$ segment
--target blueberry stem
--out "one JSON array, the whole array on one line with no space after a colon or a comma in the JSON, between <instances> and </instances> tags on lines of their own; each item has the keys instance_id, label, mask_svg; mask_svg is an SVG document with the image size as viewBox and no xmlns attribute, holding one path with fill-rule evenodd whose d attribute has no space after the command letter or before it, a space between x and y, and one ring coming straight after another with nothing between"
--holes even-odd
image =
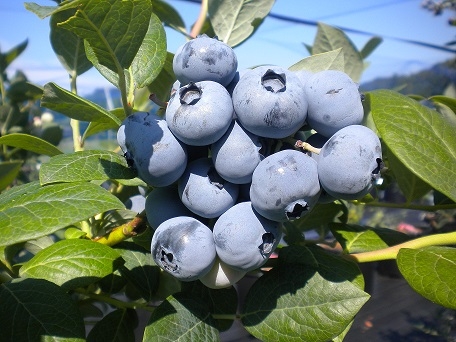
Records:
<instances>
[{"instance_id":1,"label":"blueberry stem","mask_svg":"<svg viewBox=\"0 0 456 342\"><path fill-rule=\"evenodd\" d=\"M295 147L300 148L304 149L303 150L311 152L316 154L320 154L321 149L319 148L314 147L308 143L306 142L300 141L302 140L297 140L295 144Z\"/></svg>"},{"instance_id":2,"label":"blueberry stem","mask_svg":"<svg viewBox=\"0 0 456 342\"><path fill-rule=\"evenodd\" d=\"M150 100L160 107L162 108L166 108L168 104L168 102L163 101L159 99L155 93L151 93L149 96L149 100Z\"/></svg>"}]
</instances>

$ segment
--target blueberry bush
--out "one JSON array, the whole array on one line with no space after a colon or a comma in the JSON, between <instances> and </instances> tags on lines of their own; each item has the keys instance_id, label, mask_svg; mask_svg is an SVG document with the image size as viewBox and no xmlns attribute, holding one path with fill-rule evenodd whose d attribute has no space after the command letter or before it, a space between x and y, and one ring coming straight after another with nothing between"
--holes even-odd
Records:
<instances>
[{"instance_id":1,"label":"blueberry bush","mask_svg":"<svg viewBox=\"0 0 456 342\"><path fill-rule=\"evenodd\" d=\"M343 341L358 312L369 299L358 264L393 259L409 285L422 296L444 307L456 310L456 232L437 229L415 238L384 225L367 225L353 217L352 211L388 208L434 212L451 218L456 208L456 99L441 95L428 98L381 89L361 94L357 86L368 56L382 40L374 36L359 50L342 30L320 23L312 46L307 46L310 55L290 66L259 66L237 71L236 45L246 43L272 8L274 0L202 0L200 15L188 33L178 10L161 0L67 0L48 7L28 2L26 8L41 18L50 17L50 44L70 77L68 86L49 82L42 87L31 84L21 72L9 80L5 70L26 47L27 41L0 55L1 96L0 117L0 340L5 341L215 341L237 321L255 338L264 341ZM109 110L77 94L77 79L93 66L121 93L121 107ZM59 145L63 129L43 114L43 109L69 117L73 151L64 153ZM117 132L118 149L87 149L87 139L106 130ZM166 27L185 35L189 41L176 51L167 51ZM243 301L238 303L237 283L248 274L257 277ZM399 187L405 201L390 201L383 195L390 187ZM310 238L309 231L318 231L318 238Z\"/></svg>"}]
</instances>

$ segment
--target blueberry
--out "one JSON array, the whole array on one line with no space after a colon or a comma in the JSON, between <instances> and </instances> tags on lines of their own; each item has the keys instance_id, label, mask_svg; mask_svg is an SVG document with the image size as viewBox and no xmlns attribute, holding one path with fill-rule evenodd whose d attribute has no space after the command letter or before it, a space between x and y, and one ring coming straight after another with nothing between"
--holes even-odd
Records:
<instances>
[{"instance_id":1,"label":"blueberry","mask_svg":"<svg viewBox=\"0 0 456 342\"><path fill-rule=\"evenodd\" d=\"M241 127L235 119L227 132L216 142L211 146L212 158L215 168L220 175L226 180L233 183L239 184L250 183L253 172L258 164L263 158L261 151L261 138L247 131Z\"/></svg>"},{"instance_id":2,"label":"blueberry","mask_svg":"<svg viewBox=\"0 0 456 342\"><path fill-rule=\"evenodd\" d=\"M259 163L252 176L252 182L250 190L250 197L253 207L262 215L271 220L283 222L300 218L311 210L318 200L320 193L320 188L317 169L317 162L306 154L295 150L284 150L275 153L267 157Z\"/></svg>"},{"instance_id":3,"label":"blueberry","mask_svg":"<svg viewBox=\"0 0 456 342\"><path fill-rule=\"evenodd\" d=\"M171 218L179 216L188 216L193 217L195 216L181 201L176 187L172 185L171 186L155 188L149 193L146 199L145 204L146 216L149 224L152 229L156 229L163 222Z\"/></svg>"},{"instance_id":4,"label":"blueberry","mask_svg":"<svg viewBox=\"0 0 456 342\"><path fill-rule=\"evenodd\" d=\"M336 132L325 144L321 150L318 163L318 173L321 185L326 192L332 196L341 199L351 200L360 198L367 194L372 188L376 180L379 176L379 172L382 167L382 154L380 141L376 134L370 129L361 125L350 125Z\"/></svg>"},{"instance_id":5,"label":"blueberry","mask_svg":"<svg viewBox=\"0 0 456 342\"><path fill-rule=\"evenodd\" d=\"M168 128L166 121L157 115L144 112L138 112L129 116L124 120L117 133L117 140L126 158L129 165L137 171L138 177L151 186L167 186L178 180L185 170L187 163L187 157L186 146L177 139Z\"/></svg>"},{"instance_id":6,"label":"blueberry","mask_svg":"<svg viewBox=\"0 0 456 342\"><path fill-rule=\"evenodd\" d=\"M152 238L151 245L151 251L153 259L158 266L178 279L184 281L191 281L196 280L210 271L216 259L216 251L211 229L193 217L179 216L165 221L157 227Z\"/></svg>"},{"instance_id":7,"label":"blueberry","mask_svg":"<svg viewBox=\"0 0 456 342\"><path fill-rule=\"evenodd\" d=\"M253 207L251 202L241 202L232 207L219 217L215 223L213 230L214 239L218 256L224 263L237 270L248 272L260 267L266 262L281 240L282 234L282 227L281 223L269 220L257 213Z\"/></svg>"},{"instance_id":8,"label":"blueberry","mask_svg":"<svg viewBox=\"0 0 456 342\"><path fill-rule=\"evenodd\" d=\"M187 42L178 48L174 56L173 63L173 70L178 80L183 84L208 80L220 83L224 86L228 85L234 77L237 70L237 58L232 48L216 38L211 38L204 34Z\"/></svg>"},{"instance_id":9,"label":"blueberry","mask_svg":"<svg viewBox=\"0 0 456 342\"><path fill-rule=\"evenodd\" d=\"M140 213L145 209L145 205L146 199L143 195L139 194L138 194L128 198L125 202L125 207L129 210L139 213Z\"/></svg>"},{"instance_id":10,"label":"blueberry","mask_svg":"<svg viewBox=\"0 0 456 342\"><path fill-rule=\"evenodd\" d=\"M286 137L293 134L304 124L307 114L307 103L304 89L298 77L292 72L280 67L268 66L261 66L248 71L241 77L234 90L232 96L236 117L245 129L259 136L278 139Z\"/></svg>"},{"instance_id":11,"label":"blueberry","mask_svg":"<svg viewBox=\"0 0 456 342\"><path fill-rule=\"evenodd\" d=\"M179 89L175 95L171 97L166 110L166 120L170 129L179 140L189 145L200 146L209 145L220 139L227 130L233 118L234 112L231 98L227 90L221 84L211 81L202 81L200 82L187 84Z\"/></svg>"},{"instance_id":12,"label":"blueberry","mask_svg":"<svg viewBox=\"0 0 456 342\"><path fill-rule=\"evenodd\" d=\"M239 186L223 179L216 171L210 158L201 158L189 163L186 170L178 182L178 187L179 195L184 205L195 214L207 218L214 218L219 216L229 208L235 204L239 193Z\"/></svg>"},{"instance_id":13,"label":"blueberry","mask_svg":"<svg viewBox=\"0 0 456 342\"><path fill-rule=\"evenodd\" d=\"M329 138L340 129L349 125L361 124L364 113L360 94L358 89L358 85L344 72L335 70L324 70L316 73L309 78L305 85L305 89L308 102L308 110L307 123L315 130L319 133Z\"/></svg>"}]
</instances>

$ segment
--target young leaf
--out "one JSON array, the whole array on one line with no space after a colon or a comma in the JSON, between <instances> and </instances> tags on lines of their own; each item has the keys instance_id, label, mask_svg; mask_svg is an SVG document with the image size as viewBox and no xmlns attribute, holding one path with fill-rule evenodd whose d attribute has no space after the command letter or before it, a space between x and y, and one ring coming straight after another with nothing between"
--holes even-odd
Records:
<instances>
[{"instance_id":1,"label":"young leaf","mask_svg":"<svg viewBox=\"0 0 456 342\"><path fill-rule=\"evenodd\" d=\"M360 53L363 59L367 58L382 42L384 40L380 37L373 37L369 39L369 40L364 46L361 50Z\"/></svg>"},{"instance_id":2,"label":"young leaf","mask_svg":"<svg viewBox=\"0 0 456 342\"><path fill-rule=\"evenodd\" d=\"M342 48L344 56L344 72L348 74L355 82L359 81L362 72L364 68L362 57L352 42L342 30L322 23L318 23L318 28L312 49L312 55L330 51L340 48Z\"/></svg>"},{"instance_id":3,"label":"young leaf","mask_svg":"<svg viewBox=\"0 0 456 342\"><path fill-rule=\"evenodd\" d=\"M1 339L5 341L65 341L80 342L85 341L85 334L84 323L76 304L68 294L63 291L60 287L46 280L40 279L15 279L10 282L1 284L0 287L0 303L2 303L2 310L0 310L0 318L2 329L2 335Z\"/></svg>"},{"instance_id":4,"label":"young leaf","mask_svg":"<svg viewBox=\"0 0 456 342\"><path fill-rule=\"evenodd\" d=\"M84 44L83 40L71 31L62 28L57 24L65 21L75 14L76 9L67 9L69 10L56 12L50 17L50 41L53 49L60 62L62 65L70 75L76 74L77 75L81 75L92 67L92 65L85 55Z\"/></svg>"},{"instance_id":5,"label":"young leaf","mask_svg":"<svg viewBox=\"0 0 456 342\"><path fill-rule=\"evenodd\" d=\"M64 154L57 156L51 158L48 162L43 164L40 169L40 181L42 185L59 182L72 182L96 180L121 179L130 179L136 176L134 172L129 168L124 157L116 153L103 150L87 150L68 154Z\"/></svg>"},{"instance_id":6,"label":"young leaf","mask_svg":"<svg viewBox=\"0 0 456 342\"><path fill-rule=\"evenodd\" d=\"M0 73L3 73L11 63L13 61L24 51L28 44L28 40L25 40L25 41L18 45L13 48L7 52L5 53L0 53Z\"/></svg>"},{"instance_id":7,"label":"young leaf","mask_svg":"<svg viewBox=\"0 0 456 342\"><path fill-rule=\"evenodd\" d=\"M356 253L377 250L402 243L410 239L408 236L402 233L391 229L383 228L373 228L360 226L335 223L330 223L330 229L346 253Z\"/></svg>"},{"instance_id":8,"label":"young leaf","mask_svg":"<svg viewBox=\"0 0 456 342\"><path fill-rule=\"evenodd\" d=\"M139 50L132 62L131 66L132 74L136 89L137 88L141 88L151 83L159 74L164 65L167 53L166 48L166 34L162 24L158 17L153 13L150 18L149 26L143 41Z\"/></svg>"},{"instance_id":9,"label":"young leaf","mask_svg":"<svg viewBox=\"0 0 456 342\"><path fill-rule=\"evenodd\" d=\"M452 110L453 113L456 113L456 99L454 98L449 97L440 95L436 95L429 98L432 102L436 104L440 104L444 105L448 107ZM449 119L451 119L454 121L456 121L456 115L453 115L453 117Z\"/></svg>"},{"instance_id":10,"label":"young leaf","mask_svg":"<svg viewBox=\"0 0 456 342\"><path fill-rule=\"evenodd\" d=\"M406 280L413 289L424 297L438 304L452 309L456 309L456 281L454 276L456 272L456 248L433 246L420 249L410 249L404 248L400 249L397 258L397 263L400 271Z\"/></svg>"},{"instance_id":11,"label":"young leaf","mask_svg":"<svg viewBox=\"0 0 456 342\"><path fill-rule=\"evenodd\" d=\"M218 330L214 327L214 322L205 301L191 294L180 292L169 297L164 301L154 310L146 327L144 332L143 341L164 341L162 340L175 341L179 340L186 341L220 341Z\"/></svg>"},{"instance_id":12,"label":"young leaf","mask_svg":"<svg viewBox=\"0 0 456 342\"><path fill-rule=\"evenodd\" d=\"M307 70L313 72L317 72L325 70L337 70L344 71L345 66L344 61L344 56L342 48L338 48L338 49L313 55L303 59L288 68L290 71Z\"/></svg>"},{"instance_id":13,"label":"young leaf","mask_svg":"<svg viewBox=\"0 0 456 342\"><path fill-rule=\"evenodd\" d=\"M208 9L209 16L213 29L220 40L233 47L245 41L259 26L270 11L274 3L274 0L260 0L256 1L238 0L227 1L219 0L214 0L209 2Z\"/></svg>"},{"instance_id":14,"label":"young leaf","mask_svg":"<svg viewBox=\"0 0 456 342\"><path fill-rule=\"evenodd\" d=\"M111 341L114 342L134 342L135 340L134 330L137 317L136 311L130 310L116 309L118 310L113 311L106 315L103 319L96 323L90 332L87 337L87 342Z\"/></svg>"},{"instance_id":15,"label":"young leaf","mask_svg":"<svg viewBox=\"0 0 456 342\"><path fill-rule=\"evenodd\" d=\"M23 161L6 161L4 162L0 162L0 191L1 191L11 184L18 174L20 170L23 163ZM0 140L1 142L1 137Z\"/></svg>"},{"instance_id":16,"label":"young leaf","mask_svg":"<svg viewBox=\"0 0 456 342\"><path fill-rule=\"evenodd\" d=\"M37 253L34 257L23 265L20 270L20 277L45 279L60 286L65 290L69 290L89 285L111 273L119 267L122 261L118 252L107 246L90 240L82 239L73 239L71 240L61 240Z\"/></svg>"},{"instance_id":17,"label":"young leaf","mask_svg":"<svg viewBox=\"0 0 456 342\"><path fill-rule=\"evenodd\" d=\"M378 90L369 93L372 115L376 126L381 137L391 152L412 172L425 182L451 199L456 201L456 188L454 182L456 178L456 134L456 122L443 117L437 112L422 105L406 96L390 90Z\"/></svg>"},{"instance_id":18,"label":"young leaf","mask_svg":"<svg viewBox=\"0 0 456 342\"><path fill-rule=\"evenodd\" d=\"M125 261L125 264L119 269L120 273L132 283L146 301L150 301L153 299L158 287L160 269L153 261L152 256L148 253L127 249L116 249Z\"/></svg>"},{"instance_id":19,"label":"young leaf","mask_svg":"<svg viewBox=\"0 0 456 342\"><path fill-rule=\"evenodd\" d=\"M87 0L82 6L78 7L76 14L66 21L58 24L61 27L69 30L85 40L91 47L97 57L98 62L114 72L118 73L120 69L128 69L140 47L149 25L149 22L152 11L152 4L150 0L136 0L128 1L106 0ZM124 18L129 18L129 20L124 20Z\"/></svg>"},{"instance_id":20,"label":"young leaf","mask_svg":"<svg viewBox=\"0 0 456 342\"><path fill-rule=\"evenodd\" d=\"M64 153L60 149L46 141L40 138L28 134L20 133L12 133L0 137L0 145L3 144L9 146L20 148L39 154L51 156L55 156Z\"/></svg>"},{"instance_id":21,"label":"young leaf","mask_svg":"<svg viewBox=\"0 0 456 342\"><path fill-rule=\"evenodd\" d=\"M120 127L121 121L116 116L102 107L71 92L51 82L46 84L44 88L43 96L41 100L41 106L54 110L71 118L78 120L92 122L90 121L103 122L107 122L112 121Z\"/></svg>"},{"instance_id":22,"label":"young leaf","mask_svg":"<svg viewBox=\"0 0 456 342\"><path fill-rule=\"evenodd\" d=\"M299 264L279 264L256 281L248 293L242 317L242 321L246 329L257 338L264 341L328 341L342 333L347 325L351 323L356 314L369 298L369 295L347 279L343 280L331 273L322 273L309 267L304 267Z\"/></svg>"},{"instance_id":23,"label":"young leaf","mask_svg":"<svg viewBox=\"0 0 456 342\"><path fill-rule=\"evenodd\" d=\"M2 234L0 234L0 246L26 241L50 234L71 224L88 218L96 214L110 210L124 208L123 204L114 196L101 187L90 183L76 183L54 184L41 187L38 182L32 182L24 185L17 186L0 194L0 227L2 227Z\"/></svg>"}]
</instances>

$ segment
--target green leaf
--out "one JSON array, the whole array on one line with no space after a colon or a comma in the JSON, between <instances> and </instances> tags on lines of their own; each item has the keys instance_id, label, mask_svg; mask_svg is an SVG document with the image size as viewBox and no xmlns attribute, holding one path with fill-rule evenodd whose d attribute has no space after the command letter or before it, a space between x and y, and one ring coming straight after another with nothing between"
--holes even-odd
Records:
<instances>
[{"instance_id":1,"label":"green leaf","mask_svg":"<svg viewBox=\"0 0 456 342\"><path fill-rule=\"evenodd\" d=\"M135 330L136 311L130 310L116 309L118 310L113 311L106 315L103 319L96 323L90 332L87 337L87 342L97 342L101 341L120 342L135 342L134 328Z\"/></svg>"},{"instance_id":2,"label":"green leaf","mask_svg":"<svg viewBox=\"0 0 456 342\"><path fill-rule=\"evenodd\" d=\"M131 66L133 79L135 83L135 88L141 88L146 86L152 82L159 74L165 62L167 53L166 48L166 34L162 24L159 19L155 14L152 14L150 19L148 31L147 31L143 41L139 50L132 62Z\"/></svg>"},{"instance_id":3,"label":"green leaf","mask_svg":"<svg viewBox=\"0 0 456 342\"><path fill-rule=\"evenodd\" d=\"M78 7L76 14L66 21L58 24L63 28L71 31L86 41L91 47L97 57L98 62L116 73L119 72L119 68L124 69L129 68L141 45L147 30L152 10L152 4L150 0L136 0L128 1L106 0L86 0L82 6Z\"/></svg>"},{"instance_id":4,"label":"green leaf","mask_svg":"<svg viewBox=\"0 0 456 342\"><path fill-rule=\"evenodd\" d=\"M331 231L346 253L355 253L372 251L385 248L402 243L410 239L406 234L387 228L374 228L356 225L352 225L333 223L330 226Z\"/></svg>"},{"instance_id":5,"label":"green leaf","mask_svg":"<svg viewBox=\"0 0 456 342\"><path fill-rule=\"evenodd\" d=\"M252 35L268 14L274 4L274 0L259 0L255 1L241 0L232 0L230 1L216 0L209 1L208 10L209 17L213 28L218 38L227 44L233 47L240 44Z\"/></svg>"},{"instance_id":6,"label":"green leaf","mask_svg":"<svg viewBox=\"0 0 456 342\"><path fill-rule=\"evenodd\" d=\"M408 203L412 202L414 200L419 199L433 189L426 183L417 176L401 163L399 159L392 153L388 149L387 153L388 161L388 168L392 171L397 182L399 187L404 195Z\"/></svg>"},{"instance_id":7,"label":"green leaf","mask_svg":"<svg viewBox=\"0 0 456 342\"><path fill-rule=\"evenodd\" d=\"M58 12L53 14L50 19L50 39L51 45L57 57L62 65L70 75L81 75L92 67L92 65L85 55L84 43L82 39L72 32L68 30L61 28L58 23L65 21L75 14L76 9L70 9Z\"/></svg>"},{"instance_id":8,"label":"green leaf","mask_svg":"<svg viewBox=\"0 0 456 342\"><path fill-rule=\"evenodd\" d=\"M3 162L0 162L0 191L4 190L7 187L11 184L18 174L20 170L23 163L23 161L7 161ZM1 142L1 137L0 140Z\"/></svg>"},{"instance_id":9,"label":"green leaf","mask_svg":"<svg viewBox=\"0 0 456 342\"><path fill-rule=\"evenodd\" d=\"M211 342L220 340L218 331L214 326L214 322L205 301L191 294L180 292L169 297L164 301L154 310L146 327L144 332L143 341L185 341L203 341Z\"/></svg>"},{"instance_id":10,"label":"green leaf","mask_svg":"<svg viewBox=\"0 0 456 342\"><path fill-rule=\"evenodd\" d=\"M339 217L343 216L344 212L347 210L345 206L342 202L333 202L329 203L325 203L317 204L310 212L299 219L291 222L295 227L301 231L304 231L317 228L332 222L336 221Z\"/></svg>"},{"instance_id":11,"label":"green leaf","mask_svg":"<svg viewBox=\"0 0 456 342\"><path fill-rule=\"evenodd\" d=\"M355 82L359 82L364 67L362 57L352 42L342 30L322 23L318 23L318 28L312 49L312 55L335 50L342 47L344 58L344 72L348 74Z\"/></svg>"},{"instance_id":12,"label":"green leaf","mask_svg":"<svg viewBox=\"0 0 456 342\"><path fill-rule=\"evenodd\" d=\"M135 89L144 87L153 81L159 74L164 65L167 53L166 50L166 35L163 26L156 15L152 13L150 20L149 27L139 50L131 64L131 68L123 71L126 78L127 87L127 91L132 91L128 88L133 84ZM86 44L86 51L87 55L101 75L114 85L119 88L119 77L118 73L101 64L95 52L90 45Z\"/></svg>"},{"instance_id":13,"label":"green leaf","mask_svg":"<svg viewBox=\"0 0 456 342\"><path fill-rule=\"evenodd\" d=\"M378 90L369 93L372 114L375 124L382 139L391 151L409 170L435 189L441 192L451 199L456 201L456 187L454 181L456 177L456 130L456 122L448 120L437 112L428 108L405 96L390 90Z\"/></svg>"},{"instance_id":14,"label":"green leaf","mask_svg":"<svg viewBox=\"0 0 456 342\"><path fill-rule=\"evenodd\" d=\"M94 215L110 210L124 208L124 206L117 198L101 187L90 183L74 183L54 184L41 187L38 182L34 182L14 187L0 195L0 226L2 230L0 237L0 246L26 241L50 234L71 224L88 218Z\"/></svg>"},{"instance_id":15,"label":"green leaf","mask_svg":"<svg viewBox=\"0 0 456 342\"><path fill-rule=\"evenodd\" d=\"M71 118L78 120L92 122L90 121L104 122L108 122L112 121L120 127L121 121L116 116L102 107L71 92L62 88L52 82L45 84L44 89L43 96L41 100L41 106L54 110Z\"/></svg>"},{"instance_id":16,"label":"green leaf","mask_svg":"<svg viewBox=\"0 0 456 342\"><path fill-rule=\"evenodd\" d=\"M43 89L41 87L27 81L21 80L15 82L8 88L6 93L11 102L16 103L25 101L30 100L37 100L41 97L43 93Z\"/></svg>"},{"instance_id":17,"label":"green leaf","mask_svg":"<svg viewBox=\"0 0 456 342\"><path fill-rule=\"evenodd\" d=\"M162 69L159 74L152 83L148 85L148 90L152 93L156 95L160 100L164 101L168 101L170 94L171 89L173 84L176 80L173 69L173 61L174 55L168 52L166 58L164 65Z\"/></svg>"},{"instance_id":18,"label":"green leaf","mask_svg":"<svg viewBox=\"0 0 456 342\"><path fill-rule=\"evenodd\" d=\"M24 249L25 249L29 252L34 255L38 253L40 251L54 244L54 240L52 237L48 236L44 236L42 237L34 240L30 240L25 243L24 245Z\"/></svg>"},{"instance_id":19,"label":"green leaf","mask_svg":"<svg viewBox=\"0 0 456 342\"><path fill-rule=\"evenodd\" d=\"M83 135L82 140L83 142L89 137L93 135L110 129L117 130L119 126L118 124L112 121L108 121L110 122L90 122ZM114 116L116 116L122 122L125 118L125 112L123 108L116 108L110 111Z\"/></svg>"},{"instance_id":20,"label":"green leaf","mask_svg":"<svg viewBox=\"0 0 456 342\"><path fill-rule=\"evenodd\" d=\"M154 263L151 254L139 251L127 249L116 249L125 261L125 264L120 269L121 274L126 278L134 285L141 295L146 301L151 301L154 297L155 294L158 289L158 285L160 272L160 268Z\"/></svg>"},{"instance_id":21,"label":"green leaf","mask_svg":"<svg viewBox=\"0 0 456 342\"><path fill-rule=\"evenodd\" d=\"M121 265L121 259L119 253L110 247L90 240L82 239L73 239L69 240L61 240L40 251L20 268L20 277L30 278L45 279L58 285L67 290L84 287L93 283L113 272Z\"/></svg>"},{"instance_id":22,"label":"green leaf","mask_svg":"<svg viewBox=\"0 0 456 342\"><path fill-rule=\"evenodd\" d=\"M280 264L261 277L254 283L247 295L242 321L246 329L257 338L263 341L328 341L342 333L370 296L347 279L340 278L332 273L319 271L297 264Z\"/></svg>"},{"instance_id":23,"label":"green leaf","mask_svg":"<svg viewBox=\"0 0 456 342\"><path fill-rule=\"evenodd\" d=\"M63 291L60 287L48 281L41 279L15 279L8 283L4 283L0 285L0 302L2 306L2 310L0 310L0 319L2 328L1 339L5 341L81 341L85 341L85 332L83 320L75 303L70 296Z\"/></svg>"},{"instance_id":24,"label":"green leaf","mask_svg":"<svg viewBox=\"0 0 456 342\"><path fill-rule=\"evenodd\" d=\"M25 50L28 44L28 39L26 39L26 40L8 51L8 52L4 53L0 53L0 73L3 73L11 63L13 61Z\"/></svg>"},{"instance_id":25,"label":"green leaf","mask_svg":"<svg viewBox=\"0 0 456 342\"><path fill-rule=\"evenodd\" d=\"M202 284L200 281L188 282L190 283L182 282L182 291L185 292L190 293L195 296L204 300L207 304L212 315L216 315L220 314L230 316L234 318L236 313L237 308L238 298L236 289L232 286L228 288L218 289L211 289ZM233 319L214 319L216 326L219 331L223 331L229 329L233 323Z\"/></svg>"},{"instance_id":26,"label":"green leaf","mask_svg":"<svg viewBox=\"0 0 456 342\"><path fill-rule=\"evenodd\" d=\"M373 37L369 39L369 40L364 46L361 50L360 53L363 59L367 58L382 42L384 40L380 37Z\"/></svg>"},{"instance_id":27,"label":"green leaf","mask_svg":"<svg viewBox=\"0 0 456 342\"><path fill-rule=\"evenodd\" d=\"M345 66L344 59L344 55L341 47L337 49L332 51L316 54L303 59L289 67L289 70L292 71L307 70L313 72L317 72L325 70L337 70L344 71Z\"/></svg>"},{"instance_id":28,"label":"green leaf","mask_svg":"<svg viewBox=\"0 0 456 342\"><path fill-rule=\"evenodd\" d=\"M0 137L0 145L3 144L5 145L23 149L39 154L51 156L62 154L63 152L55 146L44 140L38 137L27 134L21 133L12 133L7 135Z\"/></svg>"},{"instance_id":29,"label":"green leaf","mask_svg":"<svg viewBox=\"0 0 456 342\"><path fill-rule=\"evenodd\" d=\"M323 249L315 245L310 244L305 246L301 246L297 245L284 247L279 250L279 262L282 264L292 263L290 264L300 264L312 268L322 274L325 278L330 279L336 282L347 280L360 289L364 289L364 279L360 270L356 263L347 260L339 256L327 252Z\"/></svg>"},{"instance_id":30,"label":"green leaf","mask_svg":"<svg viewBox=\"0 0 456 342\"><path fill-rule=\"evenodd\" d=\"M136 176L134 172L129 168L124 157L116 153L104 150L88 150L86 151L76 152L68 154L64 154L52 157L47 163L42 164L40 171L40 181L42 185L59 182L71 182L95 180L122 179L126 178L130 179Z\"/></svg>"},{"instance_id":31,"label":"green leaf","mask_svg":"<svg viewBox=\"0 0 456 342\"><path fill-rule=\"evenodd\" d=\"M399 250L397 257L397 263L400 271L406 280L414 290L424 297L438 304L452 309L456 309L456 279L454 275L456 274L456 248L433 246L420 249L411 249L403 248Z\"/></svg>"}]
</instances>

